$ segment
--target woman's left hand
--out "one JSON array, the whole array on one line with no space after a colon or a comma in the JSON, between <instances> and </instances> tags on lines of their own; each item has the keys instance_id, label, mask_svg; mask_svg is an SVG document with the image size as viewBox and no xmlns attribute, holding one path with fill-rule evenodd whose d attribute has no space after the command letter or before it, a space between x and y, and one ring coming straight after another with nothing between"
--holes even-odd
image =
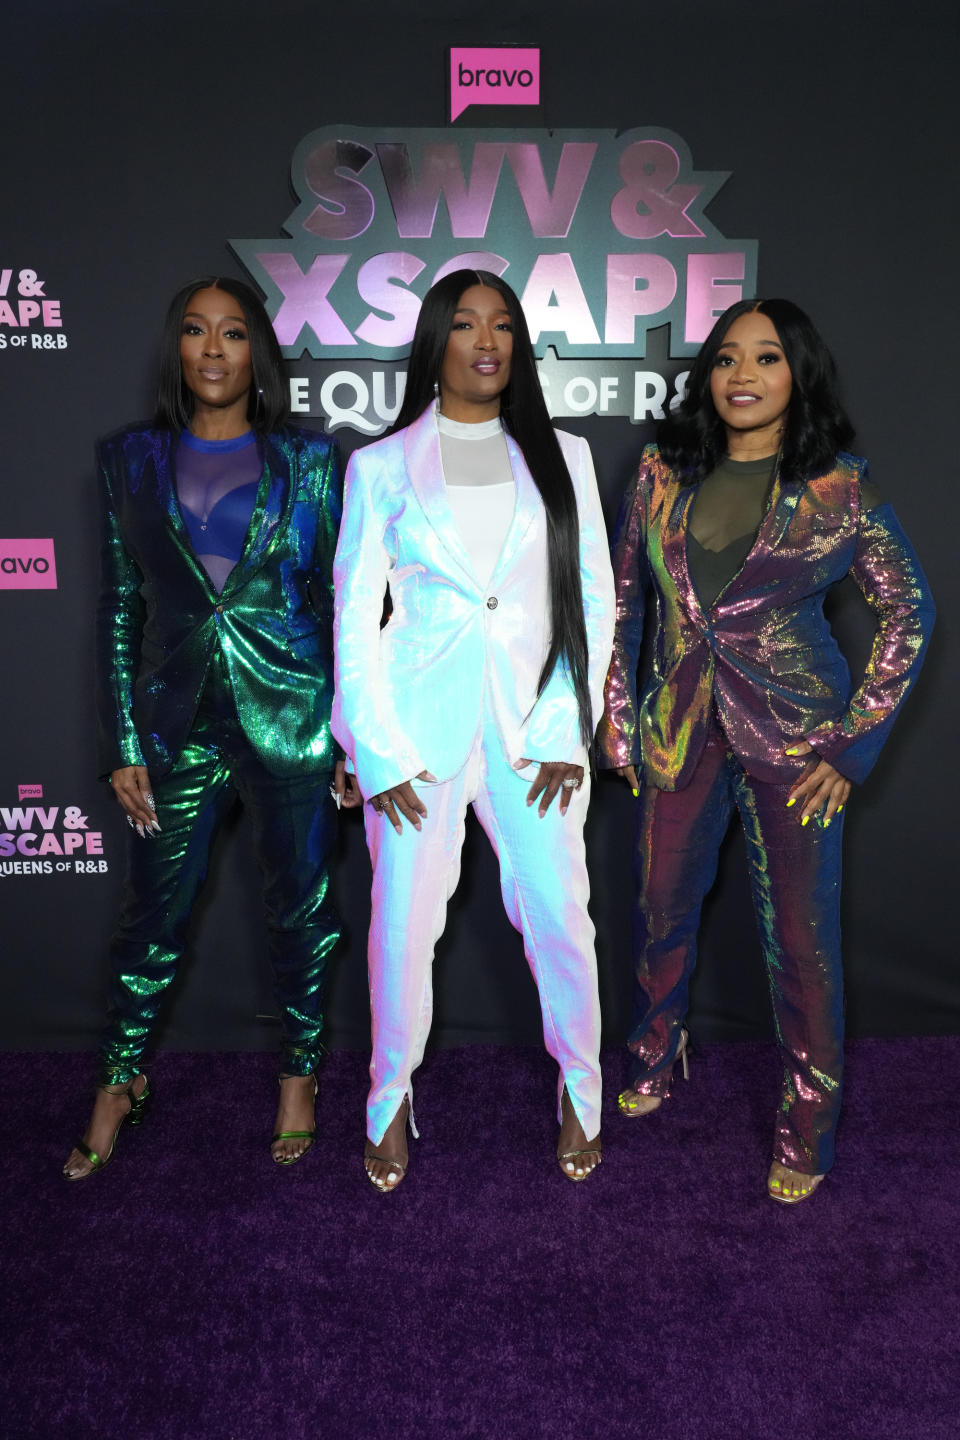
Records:
<instances>
[{"instance_id":1,"label":"woman's left hand","mask_svg":"<svg viewBox=\"0 0 960 1440\"><path fill-rule=\"evenodd\" d=\"M851 789L851 782L842 775L829 763L815 755L800 777L791 788L787 804L791 806L801 803L795 815L799 823L804 824L825 806L823 824L828 825L837 811L847 802ZM805 740L792 741L784 752L789 755L802 755L813 754L813 747Z\"/></svg>"},{"instance_id":2,"label":"woman's left hand","mask_svg":"<svg viewBox=\"0 0 960 1440\"><path fill-rule=\"evenodd\" d=\"M561 815L565 815L573 794L581 788L584 772L582 766L560 762L540 762L538 773L527 795L527 805L531 806L542 793L538 812L541 818L545 815L556 796L560 793L559 808ZM523 758L518 762L517 769L533 763L529 759Z\"/></svg>"},{"instance_id":3,"label":"woman's left hand","mask_svg":"<svg viewBox=\"0 0 960 1440\"><path fill-rule=\"evenodd\" d=\"M358 807L363 803L355 775L346 771L344 760L338 760L335 765L333 788L336 795L340 797L340 808L346 809Z\"/></svg>"}]
</instances>

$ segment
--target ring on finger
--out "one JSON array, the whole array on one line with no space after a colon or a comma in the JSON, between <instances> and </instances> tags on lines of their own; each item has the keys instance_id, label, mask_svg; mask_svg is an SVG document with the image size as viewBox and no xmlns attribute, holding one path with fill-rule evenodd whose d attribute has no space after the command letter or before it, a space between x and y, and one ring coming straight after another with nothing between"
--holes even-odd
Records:
<instances>
[{"instance_id":1,"label":"ring on finger","mask_svg":"<svg viewBox=\"0 0 960 1440\"><path fill-rule=\"evenodd\" d=\"M580 789L580 781L574 777L568 777L561 782L563 787L569 789Z\"/></svg>"}]
</instances>

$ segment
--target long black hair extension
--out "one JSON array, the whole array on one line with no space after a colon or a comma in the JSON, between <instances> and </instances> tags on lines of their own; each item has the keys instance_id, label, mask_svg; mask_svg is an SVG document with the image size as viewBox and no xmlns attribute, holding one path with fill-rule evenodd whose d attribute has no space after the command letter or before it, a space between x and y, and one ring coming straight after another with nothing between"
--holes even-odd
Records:
<instances>
[{"instance_id":1,"label":"long black hair extension","mask_svg":"<svg viewBox=\"0 0 960 1440\"><path fill-rule=\"evenodd\" d=\"M697 483L718 465L726 453L726 432L711 398L710 379L720 348L732 324L742 315L757 312L767 317L774 326L792 375L792 389L781 446L781 476L787 480L803 482L827 471L833 464L838 451L847 448L856 432L840 400L836 365L828 348L807 314L791 301L782 298L739 300L720 316L700 350L691 369L683 402L658 425L657 441L662 459L686 483Z\"/></svg>"},{"instance_id":2,"label":"long black hair extension","mask_svg":"<svg viewBox=\"0 0 960 1440\"><path fill-rule=\"evenodd\" d=\"M177 291L168 307L161 339L157 397L154 425L177 432L188 427L195 399L183 379L180 357L180 341L189 300L201 289L217 288L230 295L237 303L245 320L250 346L252 378L247 417L253 429L265 434L280 427L287 420L289 409L289 386L279 345L263 304L252 288L243 282L227 277L206 276L194 280Z\"/></svg>"},{"instance_id":3,"label":"long black hair extension","mask_svg":"<svg viewBox=\"0 0 960 1440\"><path fill-rule=\"evenodd\" d=\"M545 404L527 324L519 300L509 285L490 271L456 270L437 281L425 295L413 339L406 387L400 412L389 434L414 423L434 399L455 312L465 290L480 283L499 292L509 316L513 337L510 379L501 396L501 421L520 449L543 502L547 520L549 590L551 611L551 643L538 680L539 696L558 663L566 666L578 704L581 737L589 750L594 730L588 683L588 652L581 582L578 515L573 485Z\"/></svg>"}]
</instances>

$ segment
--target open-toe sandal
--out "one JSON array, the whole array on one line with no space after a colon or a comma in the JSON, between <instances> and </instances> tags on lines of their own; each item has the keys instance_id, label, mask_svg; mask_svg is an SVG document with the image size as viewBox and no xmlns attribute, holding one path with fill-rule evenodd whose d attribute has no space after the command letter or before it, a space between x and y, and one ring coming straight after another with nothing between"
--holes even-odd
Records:
<instances>
[{"instance_id":1,"label":"open-toe sandal","mask_svg":"<svg viewBox=\"0 0 960 1440\"><path fill-rule=\"evenodd\" d=\"M398 1188L406 1173L407 1165L394 1158L387 1157L365 1147L364 1156L365 1173L372 1186L381 1194L389 1194ZM368 1166L368 1161L375 1161L397 1172L397 1178L391 1182L390 1178L378 1179L372 1175ZM405 1110L404 1119L404 1129L408 1123L410 1110L409 1096L405 1096L397 1113Z\"/></svg>"},{"instance_id":2,"label":"open-toe sandal","mask_svg":"<svg viewBox=\"0 0 960 1440\"><path fill-rule=\"evenodd\" d=\"M273 1134L270 1142L271 1146L281 1140L302 1139L309 1142L304 1149L297 1154L289 1155L276 1155L272 1157L277 1165L288 1166L297 1162L312 1149L316 1139L316 1128L309 1130L281 1131ZM316 1075L312 1075L314 1090L313 1098L315 1103L318 1091L318 1084ZM282 1086L283 1079L298 1078L293 1076L280 1076L278 1082Z\"/></svg>"},{"instance_id":3,"label":"open-toe sandal","mask_svg":"<svg viewBox=\"0 0 960 1440\"><path fill-rule=\"evenodd\" d=\"M651 1114L660 1107L663 1097L643 1094L629 1087L620 1093L617 1101L619 1113L626 1118L638 1118ZM690 1044L688 1032L683 1028L671 1070L671 1078L677 1065L681 1065L684 1080L689 1081L689 1056L692 1048Z\"/></svg>"},{"instance_id":4,"label":"open-toe sandal","mask_svg":"<svg viewBox=\"0 0 960 1440\"><path fill-rule=\"evenodd\" d=\"M102 1157L81 1139L75 1142L75 1148L86 1161L90 1162L90 1169L75 1175L70 1175L63 1171L64 1178L71 1182L85 1179L103 1170L114 1156L120 1130L126 1121L133 1127L139 1126L143 1121L151 1095L149 1081L146 1081L143 1091L137 1096L133 1089L133 1079L124 1089L115 1090L107 1086L98 1086L104 1093L116 1096L126 1094L130 1100L130 1109L120 1119L114 1131L108 1152Z\"/></svg>"},{"instance_id":5,"label":"open-toe sandal","mask_svg":"<svg viewBox=\"0 0 960 1440\"><path fill-rule=\"evenodd\" d=\"M817 1175L803 1176L805 1183L798 1194L784 1194L781 1182L768 1176L767 1189L768 1196L779 1203L789 1205L799 1204L811 1197L825 1177L824 1174ZM793 1172L797 1174L801 1172Z\"/></svg>"}]
</instances>

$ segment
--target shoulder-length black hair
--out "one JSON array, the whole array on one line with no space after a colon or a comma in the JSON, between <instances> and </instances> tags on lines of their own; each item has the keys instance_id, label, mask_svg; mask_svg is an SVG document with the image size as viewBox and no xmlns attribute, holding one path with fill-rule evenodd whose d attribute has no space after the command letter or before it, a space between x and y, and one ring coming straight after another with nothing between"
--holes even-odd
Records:
<instances>
[{"instance_id":1,"label":"shoulder-length black hair","mask_svg":"<svg viewBox=\"0 0 960 1440\"><path fill-rule=\"evenodd\" d=\"M200 289L217 288L230 295L240 307L247 327L250 346L252 378L247 417L255 431L266 433L283 426L289 411L289 386L278 342L262 302L250 286L230 277L203 276L189 283L176 292L168 307L161 340L156 409L154 425L178 432L188 427L195 399L183 379L180 355L180 342L185 314L190 300Z\"/></svg>"},{"instance_id":2,"label":"shoulder-length black hair","mask_svg":"<svg viewBox=\"0 0 960 1440\"><path fill-rule=\"evenodd\" d=\"M803 482L830 469L838 452L852 441L855 430L841 403L836 367L831 353L807 314L791 301L780 298L741 300L730 307L720 316L697 355L688 378L685 400L658 426L657 441L663 461L687 483L695 483L711 472L727 453L726 430L713 405L709 382L720 348L732 324L742 315L757 312L769 318L777 333L792 375L792 391L781 444L780 473L784 479Z\"/></svg>"},{"instance_id":3,"label":"shoulder-length black hair","mask_svg":"<svg viewBox=\"0 0 960 1440\"><path fill-rule=\"evenodd\" d=\"M588 652L581 581L578 513L573 485L545 404L527 324L519 300L509 284L491 272L462 269L450 273L433 285L424 298L414 335L403 402L390 434L408 426L424 412L435 396L455 312L466 289L478 284L495 289L504 301L514 338L509 381L500 398L502 422L520 449L543 502L547 519L549 592L551 612L551 643L538 680L538 695L542 692L558 662L566 666L578 704L581 737L588 749L592 746L594 727L588 686Z\"/></svg>"}]
</instances>

